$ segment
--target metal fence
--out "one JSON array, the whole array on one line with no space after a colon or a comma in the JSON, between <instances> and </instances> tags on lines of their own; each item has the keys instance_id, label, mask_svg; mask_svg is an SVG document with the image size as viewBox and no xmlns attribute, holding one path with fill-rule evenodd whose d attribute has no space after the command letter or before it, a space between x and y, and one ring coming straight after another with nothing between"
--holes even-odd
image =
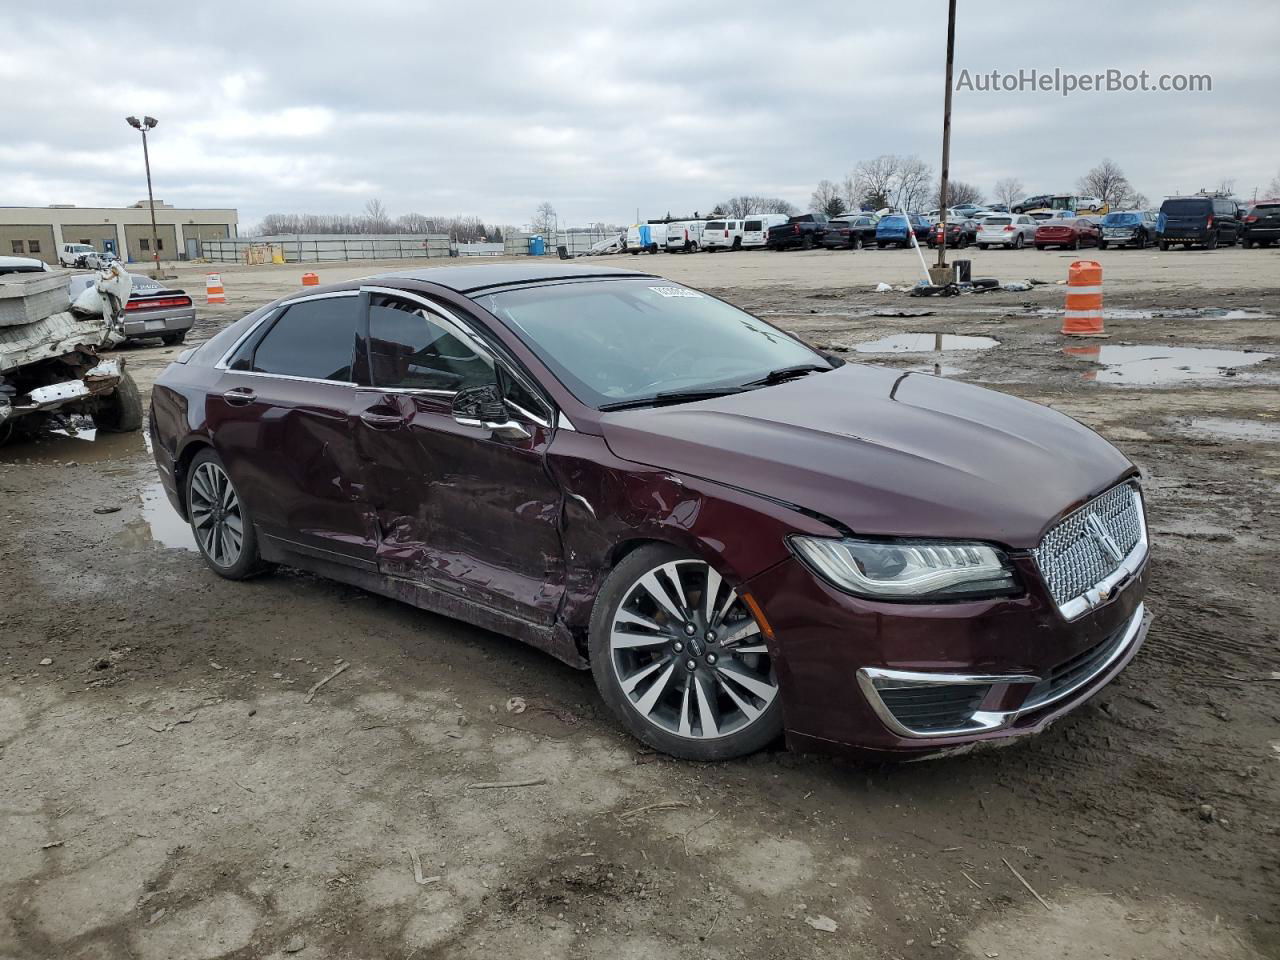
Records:
<instances>
[{"instance_id":1,"label":"metal fence","mask_svg":"<svg viewBox=\"0 0 1280 960\"><path fill-rule=\"evenodd\" d=\"M250 239L216 239L202 241L204 259L212 262L250 264L272 261L278 252L286 263L337 262L360 260L471 257L528 256L530 251L530 235L506 229L501 243L470 243L452 242L447 234L366 236L358 235L314 235L257 237ZM557 246L564 246L570 256L586 254L594 244L614 234L606 231L562 231L545 234L544 256L557 257ZM270 257L264 257L264 251L269 251Z\"/></svg>"},{"instance_id":2,"label":"metal fence","mask_svg":"<svg viewBox=\"0 0 1280 960\"><path fill-rule=\"evenodd\" d=\"M282 236L248 239L206 240L203 244L204 258L214 262L251 263L251 247L267 244L279 249L286 263L317 262L336 262L356 260L432 258L447 258L452 254L448 235L344 236Z\"/></svg>"}]
</instances>

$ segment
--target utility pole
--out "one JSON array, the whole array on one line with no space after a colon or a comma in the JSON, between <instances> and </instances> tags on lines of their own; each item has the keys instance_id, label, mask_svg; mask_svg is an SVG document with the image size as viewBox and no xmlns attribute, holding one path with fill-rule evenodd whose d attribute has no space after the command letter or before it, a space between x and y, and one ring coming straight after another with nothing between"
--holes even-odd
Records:
<instances>
[{"instance_id":1,"label":"utility pole","mask_svg":"<svg viewBox=\"0 0 1280 960\"><path fill-rule=\"evenodd\" d=\"M144 151L144 162L145 166L152 233L151 243L153 259L153 278L160 279L160 272L158 234L156 223L154 201L149 163L149 153L147 141L147 132L155 127L159 121L147 115L141 121L133 116L129 116L126 121L141 132Z\"/></svg>"},{"instance_id":2,"label":"utility pole","mask_svg":"<svg viewBox=\"0 0 1280 960\"><path fill-rule=\"evenodd\" d=\"M952 87L956 16L956 0L949 0L946 62L944 112L939 205L939 222L942 228L938 248L937 268L946 268L947 215L948 203L950 133L951 127Z\"/></svg>"}]
</instances>

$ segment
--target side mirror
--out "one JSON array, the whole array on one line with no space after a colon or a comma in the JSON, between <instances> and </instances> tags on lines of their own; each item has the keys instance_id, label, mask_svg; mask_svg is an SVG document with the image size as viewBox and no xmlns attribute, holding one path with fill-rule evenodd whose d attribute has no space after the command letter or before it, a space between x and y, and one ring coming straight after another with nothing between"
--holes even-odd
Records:
<instances>
[{"instance_id":1,"label":"side mirror","mask_svg":"<svg viewBox=\"0 0 1280 960\"><path fill-rule=\"evenodd\" d=\"M464 426L480 428L501 439L516 440L530 439L531 433L520 424L512 420L496 383L464 388L457 392L453 399L451 411L456 422Z\"/></svg>"}]
</instances>

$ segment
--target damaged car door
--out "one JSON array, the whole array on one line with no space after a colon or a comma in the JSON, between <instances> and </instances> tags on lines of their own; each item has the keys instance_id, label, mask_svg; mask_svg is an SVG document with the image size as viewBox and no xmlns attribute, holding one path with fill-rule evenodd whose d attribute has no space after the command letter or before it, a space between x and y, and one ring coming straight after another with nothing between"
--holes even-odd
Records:
<instances>
[{"instance_id":1,"label":"damaged car door","mask_svg":"<svg viewBox=\"0 0 1280 960\"><path fill-rule=\"evenodd\" d=\"M552 435L552 421L544 403L462 323L431 302L403 292L370 289L367 322L368 384L359 391L360 410L355 420L358 450L378 528L377 563L382 574L414 580L524 620L546 625L553 622L563 591L563 564L558 522L561 494L545 467L545 454Z\"/></svg>"},{"instance_id":2,"label":"damaged car door","mask_svg":"<svg viewBox=\"0 0 1280 960\"><path fill-rule=\"evenodd\" d=\"M351 420L357 391L353 367L361 300L354 290L295 300L262 320L219 367L220 377L207 399L207 419L214 444L261 533L286 549L349 565L373 565L374 540L359 481L361 472L354 451Z\"/></svg>"}]
</instances>

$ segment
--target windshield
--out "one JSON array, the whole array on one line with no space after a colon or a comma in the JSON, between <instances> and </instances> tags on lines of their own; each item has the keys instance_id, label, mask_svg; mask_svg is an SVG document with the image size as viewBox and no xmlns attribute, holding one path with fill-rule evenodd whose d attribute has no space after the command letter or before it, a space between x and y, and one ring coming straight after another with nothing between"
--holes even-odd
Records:
<instances>
[{"instance_id":1,"label":"windshield","mask_svg":"<svg viewBox=\"0 0 1280 960\"><path fill-rule=\"evenodd\" d=\"M1117 226L1134 225L1140 223L1142 218L1140 213L1112 213L1105 216L1103 220L1103 226Z\"/></svg>"},{"instance_id":2,"label":"windshield","mask_svg":"<svg viewBox=\"0 0 1280 960\"><path fill-rule=\"evenodd\" d=\"M580 401L595 408L670 392L739 387L781 368L810 364L826 368L831 366L818 353L777 329L720 300L668 281L649 279L579 282L530 288L483 296L481 303L510 326Z\"/></svg>"}]
</instances>

